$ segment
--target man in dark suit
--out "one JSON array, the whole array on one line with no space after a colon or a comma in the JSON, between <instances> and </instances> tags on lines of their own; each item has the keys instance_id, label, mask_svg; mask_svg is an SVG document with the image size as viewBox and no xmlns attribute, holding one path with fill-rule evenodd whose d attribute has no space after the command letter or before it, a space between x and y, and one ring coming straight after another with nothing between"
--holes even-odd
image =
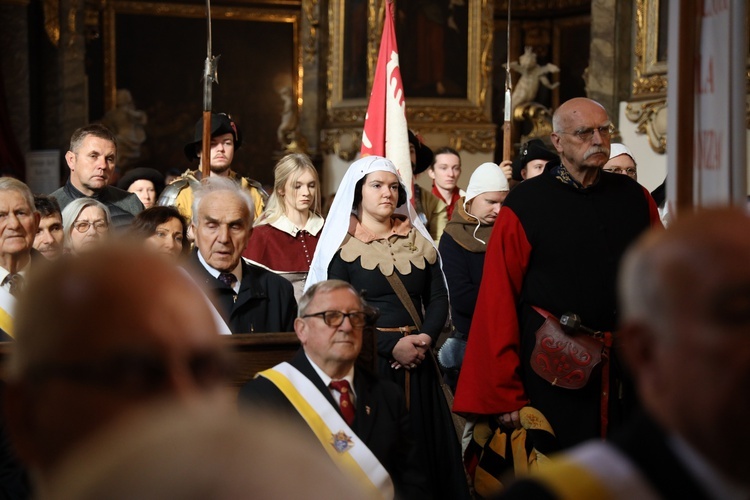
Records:
<instances>
[{"instance_id":1,"label":"man in dark suit","mask_svg":"<svg viewBox=\"0 0 750 500\"><path fill-rule=\"evenodd\" d=\"M327 280L312 286L300 299L299 317L294 321L294 329L302 344L302 348L290 363L283 363L260 374L241 389L240 400L243 404L271 407L301 415L336 464L340 464L347 453L370 479L369 487L378 488L382 494L410 499L427 497L426 476L416 459L415 446L410 436L409 421L403 394L395 384L379 379L364 368L355 364L362 347L363 330L369 319L363 300L350 284L339 280ZM364 452L371 452L371 456L355 455ZM388 474L382 475L383 467ZM343 465L341 469L352 470Z\"/></svg>"},{"instance_id":2,"label":"man in dark suit","mask_svg":"<svg viewBox=\"0 0 750 500\"><path fill-rule=\"evenodd\" d=\"M608 443L596 441L572 449L534 479L519 482L507 492L506 498L660 498L671 499L750 498L750 425L750 265L750 217L742 211L723 208L683 214L665 230L652 229L627 252L620 270L621 327L618 332L624 356L632 371L645 412Z\"/></svg>"},{"instance_id":3,"label":"man in dark suit","mask_svg":"<svg viewBox=\"0 0 750 500\"><path fill-rule=\"evenodd\" d=\"M221 177L210 177L194 193L192 229L196 247L192 255L193 270L200 284L213 295L212 299L233 333L270 332L292 332L297 309L293 288L290 282L271 272L248 263L242 259L242 251L246 248L252 229L252 200L247 192L232 181Z\"/></svg>"}]
</instances>

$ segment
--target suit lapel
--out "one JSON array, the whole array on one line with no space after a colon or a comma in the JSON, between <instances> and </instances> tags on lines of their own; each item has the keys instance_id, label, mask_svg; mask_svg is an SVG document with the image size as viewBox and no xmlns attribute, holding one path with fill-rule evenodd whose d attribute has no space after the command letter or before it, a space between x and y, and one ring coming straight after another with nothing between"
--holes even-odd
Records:
<instances>
[{"instance_id":1,"label":"suit lapel","mask_svg":"<svg viewBox=\"0 0 750 500\"><path fill-rule=\"evenodd\" d=\"M353 425L355 433L366 443L368 442L376 421L378 407L374 402L367 377L363 374L361 370L355 367L355 378L354 382L356 394L356 407L355 420Z\"/></svg>"},{"instance_id":2,"label":"suit lapel","mask_svg":"<svg viewBox=\"0 0 750 500\"><path fill-rule=\"evenodd\" d=\"M242 261L242 271L243 275L240 284L239 293L233 305L233 309L239 308L245 305L248 301L253 300L263 299L267 297L267 294L261 285L253 267L243 260Z\"/></svg>"}]
</instances>

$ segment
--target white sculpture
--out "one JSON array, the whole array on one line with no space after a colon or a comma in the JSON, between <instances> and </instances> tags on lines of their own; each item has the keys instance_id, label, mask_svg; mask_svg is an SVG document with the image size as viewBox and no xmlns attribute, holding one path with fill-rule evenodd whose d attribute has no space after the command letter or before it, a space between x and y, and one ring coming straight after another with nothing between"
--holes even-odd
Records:
<instances>
[{"instance_id":1,"label":"white sculpture","mask_svg":"<svg viewBox=\"0 0 750 500\"><path fill-rule=\"evenodd\" d=\"M118 89L116 96L116 107L105 114L101 121L106 126L113 132L118 141L117 156L118 167L122 167L136 162L141 157L141 146L146 139L145 125L147 121L147 114L143 111L136 109L130 91L126 89Z\"/></svg>"},{"instance_id":2,"label":"white sculpture","mask_svg":"<svg viewBox=\"0 0 750 500\"><path fill-rule=\"evenodd\" d=\"M540 66L537 63L537 57L530 46L526 46L524 54L521 55L518 62L510 62L510 68L521 75L512 92L511 98L513 108L516 109L521 106L534 100L538 91L540 83L549 89L553 89L559 86L559 82L554 83L550 83L547 74L552 73L559 73L559 68L555 65L550 63Z\"/></svg>"}]
</instances>

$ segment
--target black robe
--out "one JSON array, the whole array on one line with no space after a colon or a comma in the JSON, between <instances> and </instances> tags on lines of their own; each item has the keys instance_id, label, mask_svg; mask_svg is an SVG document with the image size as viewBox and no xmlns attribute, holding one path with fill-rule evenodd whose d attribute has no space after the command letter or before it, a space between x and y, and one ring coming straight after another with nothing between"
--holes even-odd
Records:
<instances>
[{"instance_id":1,"label":"black robe","mask_svg":"<svg viewBox=\"0 0 750 500\"><path fill-rule=\"evenodd\" d=\"M655 205L646 189L626 176L602 172L597 183L583 190L558 179L552 172L559 163L550 162L543 174L523 182L510 193L501 209L487 248L483 276L455 398L453 411L483 415L494 415L515 411L528 404L538 409L547 418L563 448L600 435L601 376L594 374L584 389L572 390L553 386L534 372L530 364L536 332L544 320L531 306L541 307L556 316L571 312L579 315L584 325L595 330L613 331L617 325L616 280L619 262L625 250L650 225L661 225ZM636 403L618 361L616 347L611 356L609 412L610 431Z\"/></svg>"},{"instance_id":2,"label":"black robe","mask_svg":"<svg viewBox=\"0 0 750 500\"><path fill-rule=\"evenodd\" d=\"M422 462L427 465L432 498L460 499L468 498L468 490L459 447L450 412L440 387L436 365L428 356L423 363L410 372L410 419ZM329 279L339 279L349 282L358 290L366 290L365 298L369 304L378 308L381 314L375 327L388 328L413 325L413 321L386 278L377 267L373 270L364 269L360 263L360 258L350 263L343 260L338 252L330 263L328 274ZM402 275L395 270L408 292L418 312L425 310L421 332L429 334L435 343L447 318L448 304L447 292L438 261L433 264L425 263L425 269L419 269L412 265L410 274ZM402 336L400 332L388 332L378 331L377 335L378 369L380 376L405 388L405 369L394 370L391 366L393 348Z\"/></svg>"}]
</instances>

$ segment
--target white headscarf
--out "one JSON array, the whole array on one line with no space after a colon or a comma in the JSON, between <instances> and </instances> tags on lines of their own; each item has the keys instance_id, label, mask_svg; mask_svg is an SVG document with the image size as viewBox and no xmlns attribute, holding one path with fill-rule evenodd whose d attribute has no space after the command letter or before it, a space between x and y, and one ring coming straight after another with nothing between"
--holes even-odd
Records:
<instances>
[{"instance_id":1,"label":"white headscarf","mask_svg":"<svg viewBox=\"0 0 750 500\"><path fill-rule=\"evenodd\" d=\"M368 174L377 171L383 171L395 174L407 195L406 203L397 208L394 212L407 216L413 226L430 242L435 246L430 234L418 217L414 208L411 203L411 193L409 188L405 186L394 164L386 158L377 156L366 156L352 163L345 174L337 191L318 242L305 285L305 290L316 283L328 279L328 268L332 259L340 247L348 231L350 222L350 215L357 212L352 208L356 183Z\"/></svg>"}]
</instances>

